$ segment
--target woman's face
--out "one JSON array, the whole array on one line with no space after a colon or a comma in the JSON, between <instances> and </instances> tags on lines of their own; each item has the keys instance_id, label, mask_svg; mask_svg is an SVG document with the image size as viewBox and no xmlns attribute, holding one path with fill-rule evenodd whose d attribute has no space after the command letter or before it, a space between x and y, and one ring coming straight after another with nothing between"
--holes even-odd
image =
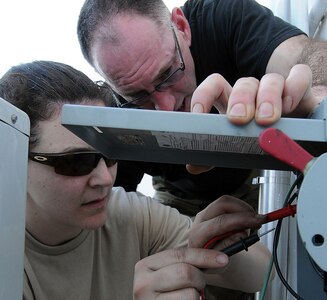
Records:
<instances>
[{"instance_id":1,"label":"woman's face","mask_svg":"<svg viewBox=\"0 0 327 300\"><path fill-rule=\"evenodd\" d=\"M29 160L28 171L27 224L27 229L37 239L46 244L52 245L61 243L70 239L77 235L83 229L94 229L103 225L107 217L107 207L111 190L115 180L117 169L117 164L111 167L107 167L104 160L100 159L99 163L89 174L81 176L66 176L55 173L54 168L34 161ZM51 120L39 122L39 129L40 143L31 152L53 153L91 150L95 150L60 124L60 115L59 115Z\"/></svg>"}]
</instances>

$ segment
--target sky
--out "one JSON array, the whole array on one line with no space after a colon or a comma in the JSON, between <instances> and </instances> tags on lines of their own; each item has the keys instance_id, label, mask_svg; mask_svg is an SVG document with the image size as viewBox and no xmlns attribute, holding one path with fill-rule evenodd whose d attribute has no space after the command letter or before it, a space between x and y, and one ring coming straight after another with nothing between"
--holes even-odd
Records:
<instances>
[{"instance_id":1,"label":"sky","mask_svg":"<svg viewBox=\"0 0 327 300\"><path fill-rule=\"evenodd\" d=\"M84 59L80 50L76 32L76 26L79 12L85 0L58 0L54 1L44 0L0 0L0 32L1 42L0 51L1 55L0 64L0 78L11 66L23 63L30 62L34 60L51 60L66 63L82 71L94 80L102 79ZM152 187L150 176L145 176L138 188L138 190L149 196L153 196L154 191ZM180 6L186 1L182 0L168 0L164 1L170 10L176 6Z\"/></svg>"},{"instance_id":2,"label":"sky","mask_svg":"<svg viewBox=\"0 0 327 300\"><path fill-rule=\"evenodd\" d=\"M58 0L54 1L44 0L0 0L0 32L1 42L0 77L13 65L28 62L35 60L53 60L69 64L85 73L94 80L101 79L87 63L84 59L81 53L77 38L76 29L77 20L79 12L84 0ZM175 0L166 0L165 2L170 9L176 6L182 5L185 1Z\"/></svg>"},{"instance_id":3,"label":"sky","mask_svg":"<svg viewBox=\"0 0 327 300\"><path fill-rule=\"evenodd\" d=\"M79 12L84 0L57 0L53 1L45 0L0 0L0 32L1 42L0 51L1 55L0 64L0 78L11 66L23 63L30 62L34 60L52 60L68 64L82 71L94 80L102 79L84 59L81 52L77 38L76 29L77 20ZM153 196L153 189L151 183L151 177L145 176L138 189L148 195ZM181 6L186 0L163 0L170 10L176 6ZM261 3L270 0L260 0Z\"/></svg>"},{"instance_id":4,"label":"sky","mask_svg":"<svg viewBox=\"0 0 327 300\"><path fill-rule=\"evenodd\" d=\"M101 79L83 58L79 46L76 33L76 25L79 12L84 0L58 0L54 1L44 0L0 0L0 32L1 42L0 77L13 65L28 62L35 60L54 60L69 64L85 73L94 80ZM182 0L164 0L170 10L176 6L180 6L186 1ZM270 0L260 0L261 3Z\"/></svg>"}]
</instances>

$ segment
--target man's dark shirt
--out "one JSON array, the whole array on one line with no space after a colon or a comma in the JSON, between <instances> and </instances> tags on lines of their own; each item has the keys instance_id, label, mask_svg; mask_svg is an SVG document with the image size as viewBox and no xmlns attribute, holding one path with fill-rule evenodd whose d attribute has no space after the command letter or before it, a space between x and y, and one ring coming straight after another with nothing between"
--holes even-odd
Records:
<instances>
[{"instance_id":1,"label":"man's dark shirt","mask_svg":"<svg viewBox=\"0 0 327 300\"><path fill-rule=\"evenodd\" d=\"M280 43L289 38L303 33L302 31L274 16L271 11L261 6L257 2L250 0L188 0L182 8L184 13L190 24L192 36L192 40L190 49L194 60L197 80L199 85L206 77L213 73L219 73L224 76L232 86L238 78L252 76L259 79L265 74L266 66L273 51ZM121 161L119 164L117 178L115 185L122 186L128 191L135 190L144 173L154 176L161 176L166 182L170 190L174 189L174 195L184 198L199 198L208 203L225 194L230 194L243 184L251 170L221 168L217 167L210 171L199 175L192 175L187 172L184 165L150 163Z\"/></svg>"}]
</instances>

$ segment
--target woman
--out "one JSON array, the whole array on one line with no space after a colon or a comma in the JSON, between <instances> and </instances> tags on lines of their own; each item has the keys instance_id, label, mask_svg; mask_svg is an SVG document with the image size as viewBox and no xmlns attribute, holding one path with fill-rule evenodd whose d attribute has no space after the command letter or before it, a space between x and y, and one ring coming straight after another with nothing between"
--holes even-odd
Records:
<instances>
[{"instance_id":1,"label":"woman","mask_svg":"<svg viewBox=\"0 0 327 300\"><path fill-rule=\"evenodd\" d=\"M232 238L246 236L245 228L259 228L263 220L248 205L237 199L227 196L219 199L198 215L193 223L188 217L180 215L177 211L137 193L127 193L121 188L113 188L117 169L117 162L102 155L61 125L60 119L62 107L65 103L101 106L108 106L111 102L111 92L104 83L95 83L82 73L67 65L48 61L37 61L12 67L0 81L0 96L27 113L31 123L27 190L24 283L24 299L133 299L133 284L136 299L153 299L160 294L174 300L178 297L187 298L196 294L207 282L227 287L252 292L259 289L265 274L269 259L269 252L259 243L251 247L249 252L235 255L226 268L228 257L216 250L201 249L202 245L213 236L234 230L241 231ZM210 276L204 274L203 269L224 267L224 271Z\"/></svg>"}]
</instances>

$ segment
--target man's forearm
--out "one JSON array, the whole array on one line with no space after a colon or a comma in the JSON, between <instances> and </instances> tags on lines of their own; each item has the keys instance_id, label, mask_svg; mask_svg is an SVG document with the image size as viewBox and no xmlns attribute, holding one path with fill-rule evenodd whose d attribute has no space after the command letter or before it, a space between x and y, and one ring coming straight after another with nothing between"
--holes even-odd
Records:
<instances>
[{"instance_id":1,"label":"man's forearm","mask_svg":"<svg viewBox=\"0 0 327 300\"><path fill-rule=\"evenodd\" d=\"M303 64L307 64L311 68L313 75L313 85L314 87L318 86L327 88L327 42L321 41L317 41L310 39L306 44L299 58L298 63Z\"/></svg>"},{"instance_id":2,"label":"man's forearm","mask_svg":"<svg viewBox=\"0 0 327 300\"><path fill-rule=\"evenodd\" d=\"M320 41L311 39L304 35L299 35L286 40L277 47L273 53L267 65L266 73L277 73L281 74L286 78L287 78L292 67L296 64L304 64L309 66L311 70L313 78L312 79L312 93L320 100L324 99L327 95L327 41Z\"/></svg>"}]
</instances>

